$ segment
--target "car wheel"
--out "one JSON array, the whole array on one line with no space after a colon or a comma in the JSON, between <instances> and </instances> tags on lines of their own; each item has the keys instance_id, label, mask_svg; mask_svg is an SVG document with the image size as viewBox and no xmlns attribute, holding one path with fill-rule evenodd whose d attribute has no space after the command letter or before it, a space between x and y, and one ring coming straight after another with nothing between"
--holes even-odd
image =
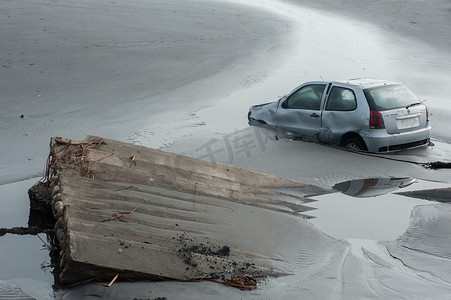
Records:
<instances>
[{"instance_id":1,"label":"car wheel","mask_svg":"<svg viewBox=\"0 0 451 300\"><path fill-rule=\"evenodd\" d=\"M360 138L355 137L351 137L349 138L348 138L344 141L343 146L348 149L359 150L367 150L367 148L364 141Z\"/></svg>"}]
</instances>

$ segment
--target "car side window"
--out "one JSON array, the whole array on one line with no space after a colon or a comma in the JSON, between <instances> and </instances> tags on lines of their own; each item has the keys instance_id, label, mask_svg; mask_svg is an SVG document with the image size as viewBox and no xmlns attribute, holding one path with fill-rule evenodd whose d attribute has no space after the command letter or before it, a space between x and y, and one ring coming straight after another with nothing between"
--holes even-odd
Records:
<instances>
[{"instance_id":1,"label":"car side window","mask_svg":"<svg viewBox=\"0 0 451 300\"><path fill-rule=\"evenodd\" d=\"M345 88L339 87L333 87L328 98L325 110L330 111L351 111L356 109L357 103L355 95L353 90Z\"/></svg>"},{"instance_id":2,"label":"car side window","mask_svg":"<svg viewBox=\"0 0 451 300\"><path fill-rule=\"evenodd\" d=\"M289 96L287 100L283 103L282 107L289 109L298 109L319 110L320 108L322 96L326 85L320 84L315 84L313 85L309 85L301 88Z\"/></svg>"}]
</instances>

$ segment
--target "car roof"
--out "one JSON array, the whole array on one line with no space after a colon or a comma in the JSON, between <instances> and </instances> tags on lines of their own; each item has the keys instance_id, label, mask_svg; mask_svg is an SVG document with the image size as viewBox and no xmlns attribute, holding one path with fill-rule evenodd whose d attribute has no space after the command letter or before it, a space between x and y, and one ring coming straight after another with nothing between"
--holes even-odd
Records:
<instances>
[{"instance_id":1,"label":"car roof","mask_svg":"<svg viewBox=\"0 0 451 300\"><path fill-rule=\"evenodd\" d=\"M400 84L401 83L387 80L378 79L366 78L354 78L356 79L352 79L340 81L334 81L337 83L353 86L358 86L363 89L376 87L380 86L396 84Z\"/></svg>"}]
</instances>

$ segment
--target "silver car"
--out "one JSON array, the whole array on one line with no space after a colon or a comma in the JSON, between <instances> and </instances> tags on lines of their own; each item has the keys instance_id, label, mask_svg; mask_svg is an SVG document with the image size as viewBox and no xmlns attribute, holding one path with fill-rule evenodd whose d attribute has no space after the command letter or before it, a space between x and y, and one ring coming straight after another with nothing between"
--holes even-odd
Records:
<instances>
[{"instance_id":1,"label":"silver car","mask_svg":"<svg viewBox=\"0 0 451 300\"><path fill-rule=\"evenodd\" d=\"M400 83L383 80L369 79L354 79L346 81L336 81L332 82L316 81L304 83L285 96L274 102L252 106L248 115L249 125L259 125L264 124L281 129L300 137L312 138L324 143L340 145L348 148L373 152L387 152L428 145L430 136L429 112L426 106L408 89Z\"/></svg>"}]
</instances>

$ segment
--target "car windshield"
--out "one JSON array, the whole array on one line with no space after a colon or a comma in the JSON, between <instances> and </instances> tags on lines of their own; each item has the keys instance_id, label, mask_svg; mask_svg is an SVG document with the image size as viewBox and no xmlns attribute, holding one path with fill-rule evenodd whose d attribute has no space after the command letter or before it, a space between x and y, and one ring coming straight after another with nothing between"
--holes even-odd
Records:
<instances>
[{"instance_id":1,"label":"car windshield","mask_svg":"<svg viewBox=\"0 0 451 300\"><path fill-rule=\"evenodd\" d=\"M374 88L365 89L364 92L366 97L369 102L371 109L381 111L399 108L406 107L412 104L419 103L419 100L416 95L403 85L398 84L396 85L390 85Z\"/></svg>"}]
</instances>

